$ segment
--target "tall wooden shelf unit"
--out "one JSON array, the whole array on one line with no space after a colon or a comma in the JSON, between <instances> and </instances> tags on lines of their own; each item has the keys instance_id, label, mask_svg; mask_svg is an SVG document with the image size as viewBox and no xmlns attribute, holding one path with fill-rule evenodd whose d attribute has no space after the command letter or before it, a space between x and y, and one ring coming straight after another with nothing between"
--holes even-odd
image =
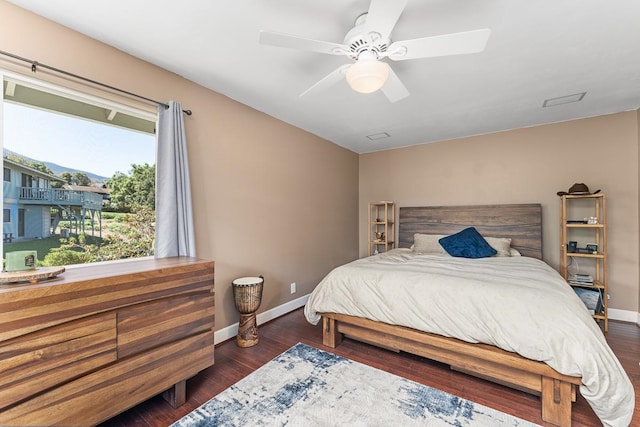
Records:
<instances>
[{"instance_id":1,"label":"tall wooden shelf unit","mask_svg":"<svg viewBox=\"0 0 640 427\"><path fill-rule=\"evenodd\" d=\"M602 302L602 310L593 314L594 319L604 321L604 331L608 332L608 299L606 225L606 199L604 193L589 195L567 195L561 196L561 209L560 240L561 244L560 257L560 273L572 288L583 288L599 291ZM593 280L593 284L576 284L569 281L576 272L590 274ZM594 244L598 247L596 252L586 250L586 245ZM577 242L576 249L572 250L568 247L571 240ZM583 217L596 217L595 221L585 223Z\"/></svg>"},{"instance_id":2,"label":"tall wooden shelf unit","mask_svg":"<svg viewBox=\"0 0 640 427\"><path fill-rule=\"evenodd\" d=\"M378 253L385 252L393 248L395 244L395 207L394 202L384 201L369 203L369 255L373 255Z\"/></svg>"}]
</instances>

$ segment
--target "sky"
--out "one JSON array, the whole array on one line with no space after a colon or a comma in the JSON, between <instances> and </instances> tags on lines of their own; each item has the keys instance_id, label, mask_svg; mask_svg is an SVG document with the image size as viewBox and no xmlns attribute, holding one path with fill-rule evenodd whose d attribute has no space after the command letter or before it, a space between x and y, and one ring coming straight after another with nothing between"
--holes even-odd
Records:
<instances>
[{"instance_id":1,"label":"sky","mask_svg":"<svg viewBox=\"0 0 640 427\"><path fill-rule=\"evenodd\" d=\"M140 133L76 118L9 103L4 103L4 121L3 147L36 160L51 162L74 169L82 170L109 178L116 172L128 174L131 170L131 164L155 164L155 136Z\"/></svg>"}]
</instances>

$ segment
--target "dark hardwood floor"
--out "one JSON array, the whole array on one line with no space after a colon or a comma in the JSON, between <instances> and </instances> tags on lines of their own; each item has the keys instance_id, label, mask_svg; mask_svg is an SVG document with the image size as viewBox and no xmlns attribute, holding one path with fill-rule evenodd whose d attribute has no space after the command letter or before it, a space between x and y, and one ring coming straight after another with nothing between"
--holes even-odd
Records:
<instances>
[{"instance_id":1,"label":"dark hardwood floor","mask_svg":"<svg viewBox=\"0 0 640 427\"><path fill-rule=\"evenodd\" d=\"M101 427L130 426L166 426L180 418L298 342L308 344L439 389L539 424L547 426L540 417L540 402L538 397L514 390L450 370L448 366L404 353L399 354L355 341L347 338L337 349L329 349L322 345L321 327L310 325L304 317L302 309L299 309L259 327L260 344L251 348L238 348L233 339L216 346L215 364L187 382L187 402L175 410L159 396L151 399L102 424ZM640 427L640 327L630 323L610 321L606 338L633 382L636 396L636 406L632 425ZM600 422L584 399L580 395L573 407L573 426L600 426Z\"/></svg>"}]
</instances>

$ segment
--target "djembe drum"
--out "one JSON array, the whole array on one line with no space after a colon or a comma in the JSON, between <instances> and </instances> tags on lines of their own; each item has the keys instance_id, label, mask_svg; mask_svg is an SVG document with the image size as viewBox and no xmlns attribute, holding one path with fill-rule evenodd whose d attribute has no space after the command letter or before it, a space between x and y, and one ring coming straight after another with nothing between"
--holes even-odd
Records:
<instances>
[{"instance_id":1,"label":"djembe drum","mask_svg":"<svg viewBox=\"0 0 640 427\"><path fill-rule=\"evenodd\" d=\"M232 283L234 298L236 307L240 314L240 318L236 342L238 347L250 347L258 344L259 340L257 330L256 313L261 303L262 294L264 279L262 275L258 277L245 277L234 280Z\"/></svg>"}]
</instances>

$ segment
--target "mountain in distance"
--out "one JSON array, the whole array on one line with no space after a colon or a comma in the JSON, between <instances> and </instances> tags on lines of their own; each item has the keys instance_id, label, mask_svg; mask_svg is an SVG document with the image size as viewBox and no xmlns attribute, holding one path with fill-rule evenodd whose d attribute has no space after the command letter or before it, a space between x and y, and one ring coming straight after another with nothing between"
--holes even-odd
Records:
<instances>
[{"instance_id":1,"label":"mountain in distance","mask_svg":"<svg viewBox=\"0 0 640 427\"><path fill-rule=\"evenodd\" d=\"M55 163L34 159L5 148L3 148L3 157L10 155L21 157L30 162L37 162L42 163L50 169L57 176L66 171L72 173L78 172L86 174L90 178L92 182L102 184L112 177L106 177L102 176L89 172L72 168L59 165Z\"/></svg>"}]
</instances>

